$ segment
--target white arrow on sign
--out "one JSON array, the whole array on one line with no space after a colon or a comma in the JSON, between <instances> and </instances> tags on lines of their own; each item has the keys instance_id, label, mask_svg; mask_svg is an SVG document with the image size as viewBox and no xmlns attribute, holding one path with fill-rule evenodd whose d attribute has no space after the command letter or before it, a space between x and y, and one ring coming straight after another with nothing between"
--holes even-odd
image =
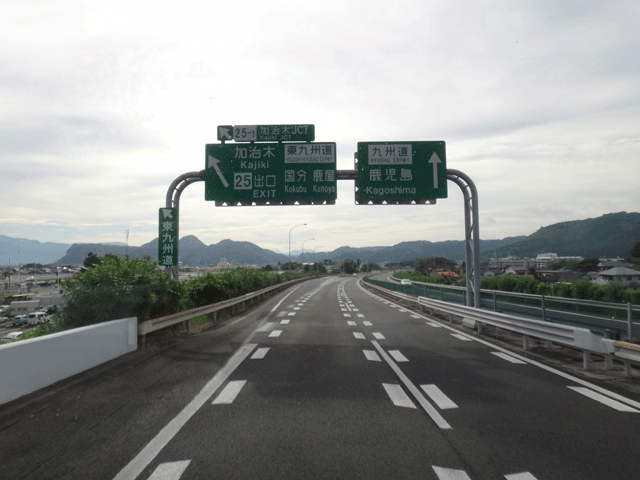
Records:
<instances>
[{"instance_id":1,"label":"white arrow on sign","mask_svg":"<svg viewBox=\"0 0 640 480\"><path fill-rule=\"evenodd\" d=\"M164 220L165 219L170 218L168 219L173 219L172 214L172 210L170 209L163 209Z\"/></svg>"},{"instance_id":2,"label":"white arrow on sign","mask_svg":"<svg viewBox=\"0 0 640 480\"><path fill-rule=\"evenodd\" d=\"M434 152L431 157L429 161L433 166L434 188L437 189L438 187L438 181L437 170L438 166L441 162L441 161L436 153Z\"/></svg>"},{"instance_id":3,"label":"white arrow on sign","mask_svg":"<svg viewBox=\"0 0 640 480\"><path fill-rule=\"evenodd\" d=\"M208 155L208 166L209 168L213 167L215 170L218 176L222 182L225 188L229 186L220 169L218 163L221 161L210 155Z\"/></svg>"},{"instance_id":4,"label":"white arrow on sign","mask_svg":"<svg viewBox=\"0 0 640 480\"><path fill-rule=\"evenodd\" d=\"M218 127L219 131L219 137L220 139L231 140L233 139L229 128L222 127Z\"/></svg>"}]
</instances>

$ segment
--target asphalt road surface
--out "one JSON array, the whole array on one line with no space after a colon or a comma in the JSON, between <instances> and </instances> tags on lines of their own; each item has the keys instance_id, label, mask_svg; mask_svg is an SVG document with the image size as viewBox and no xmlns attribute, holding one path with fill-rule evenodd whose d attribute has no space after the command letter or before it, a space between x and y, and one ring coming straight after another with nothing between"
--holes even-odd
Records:
<instances>
[{"instance_id":1,"label":"asphalt road surface","mask_svg":"<svg viewBox=\"0 0 640 480\"><path fill-rule=\"evenodd\" d=\"M89 375L22 406L15 402L0 409L0 478L73 478L145 480L281 478L466 480L471 479L544 480L639 479L640 402L619 395L411 311L362 288L355 277L310 280L273 297L249 311L163 351L140 350Z\"/></svg>"}]
</instances>

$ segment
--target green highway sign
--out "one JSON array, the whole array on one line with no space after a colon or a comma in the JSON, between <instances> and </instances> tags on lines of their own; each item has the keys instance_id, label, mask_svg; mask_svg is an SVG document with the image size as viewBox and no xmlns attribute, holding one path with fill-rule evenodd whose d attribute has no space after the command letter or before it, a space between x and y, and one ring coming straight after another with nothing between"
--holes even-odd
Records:
<instances>
[{"instance_id":1,"label":"green highway sign","mask_svg":"<svg viewBox=\"0 0 640 480\"><path fill-rule=\"evenodd\" d=\"M447 198L447 183L446 150L444 141L416 141L412 142L359 142L357 148L357 166L358 176L356 192L356 203L361 205L372 204L381 204L422 203L439 198Z\"/></svg>"},{"instance_id":2,"label":"green highway sign","mask_svg":"<svg viewBox=\"0 0 640 480\"><path fill-rule=\"evenodd\" d=\"M205 200L214 200L217 204L236 205L266 205L321 204L334 204L337 197L336 147L335 141L325 143L271 143L249 144L207 144L205 150Z\"/></svg>"},{"instance_id":3,"label":"green highway sign","mask_svg":"<svg viewBox=\"0 0 640 480\"><path fill-rule=\"evenodd\" d=\"M302 141L306 141L310 142L315 140L315 126L308 124L300 124L292 125L254 125L218 126L217 137L218 141L224 141L233 140L237 142L265 142Z\"/></svg>"},{"instance_id":4,"label":"green highway sign","mask_svg":"<svg viewBox=\"0 0 640 480\"><path fill-rule=\"evenodd\" d=\"M330 259L324 259L324 264L325 266L329 265L333 265L333 261Z\"/></svg>"},{"instance_id":5,"label":"green highway sign","mask_svg":"<svg viewBox=\"0 0 640 480\"><path fill-rule=\"evenodd\" d=\"M159 230L158 259L159 265L165 267L178 265L178 208L159 208Z\"/></svg>"}]
</instances>

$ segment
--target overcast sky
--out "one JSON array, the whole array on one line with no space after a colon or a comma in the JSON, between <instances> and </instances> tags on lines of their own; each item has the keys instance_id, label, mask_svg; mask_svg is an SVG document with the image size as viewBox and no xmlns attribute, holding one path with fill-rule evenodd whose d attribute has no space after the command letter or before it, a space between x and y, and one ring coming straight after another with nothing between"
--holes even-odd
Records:
<instances>
[{"instance_id":1,"label":"overcast sky","mask_svg":"<svg viewBox=\"0 0 640 480\"><path fill-rule=\"evenodd\" d=\"M182 2L1 0L0 9L0 235L52 242L123 242L128 228L130 245L139 246L158 236L158 213L171 182L182 173L203 170L205 143L216 143L217 125L278 124L315 124L316 141L336 142L338 169L354 169L353 155L359 141L445 140L448 168L461 170L472 178L479 190L480 238L491 239L530 234L545 225L621 211L640 212L640 3L636 1L532 1L528 2L367 0ZM306 222L292 232L292 248L309 250L326 251L342 246L390 245L411 240L445 241L465 238L461 189L449 181L449 197L429 206L355 206L353 181L339 181L336 206L220 207L204 200L204 182L194 183L182 193L180 235L194 235L208 245L226 239L251 242L286 253L290 228Z\"/></svg>"}]
</instances>

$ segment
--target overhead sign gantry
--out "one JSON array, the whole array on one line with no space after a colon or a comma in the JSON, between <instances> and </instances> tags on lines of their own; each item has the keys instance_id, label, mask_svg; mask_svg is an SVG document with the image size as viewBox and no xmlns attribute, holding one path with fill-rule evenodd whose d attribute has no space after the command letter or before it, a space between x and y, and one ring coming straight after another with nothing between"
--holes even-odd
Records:
<instances>
[{"instance_id":1,"label":"overhead sign gantry","mask_svg":"<svg viewBox=\"0 0 640 480\"><path fill-rule=\"evenodd\" d=\"M172 183L167 193L166 208L160 209L159 232L159 264L171 268L177 278L179 225L179 201L182 190L191 183L205 181L205 200L214 201L217 206L298 205L335 205L338 180L355 180L355 200L358 205L436 204L436 199L448 198L447 179L459 185L463 193L465 208L465 262L467 266L467 305L480 307L479 244L477 191L471 179L460 171L447 169L446 160L446 146L444 141L376 141L358 142L354 170L337 170L336 142L315 142L315 126L310 124L289 124L285 125L218 125L217 138L221 143L205 145L205 170L183 174Z\"/></svg>"}]
</instances>

